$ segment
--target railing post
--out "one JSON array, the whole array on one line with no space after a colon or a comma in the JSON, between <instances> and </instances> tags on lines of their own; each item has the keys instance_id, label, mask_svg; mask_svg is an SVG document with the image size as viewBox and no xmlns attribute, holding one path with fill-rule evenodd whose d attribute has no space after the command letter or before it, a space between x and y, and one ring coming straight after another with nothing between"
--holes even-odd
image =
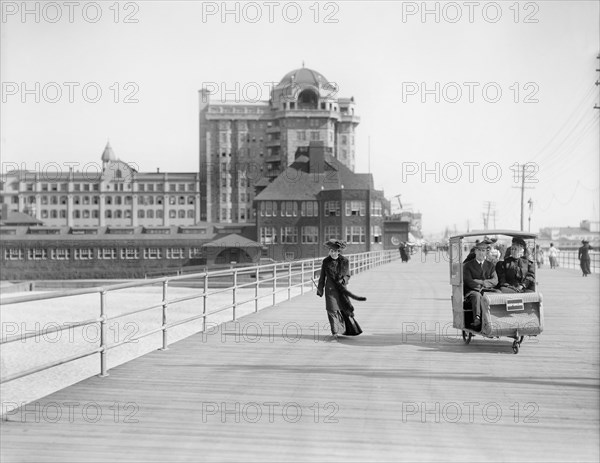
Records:
<instances>
[{"instance_id":1,"label":"railing post","mask_svg":"<svg viewBox=\"0 0 600 463\"><path fill-rule=\"evenodd\" d=\"M108 376L107 369L107 361L106 356L107 352L106 347L106 322L107 324L106 315L106 291L100 291L100 313L101 323L100 348L102 349L100 353L100 377L104 377Z\"/></svg>"},{"instance_id":2,"label":"railing post","mask_svg":"<svg viewBox=\"0 0 600 463\"><path fill-rule=\"evenodd\" d=\"M291 300L291 295L292 277L292 262L290 262L288 266L288 300Z\"/></svg>"},{"instance_id":3,"label":"railing post","mask_svg":"<svg viewBox=\"0 0 600 463\"><path fill-rule=\"evenodd\" d=\"M273 286L272 284L273 292L273 305L277 304L276 303L276 288L277 268L277 264L273 264Z\"/></svg>"},{"instance_id":4,"label":"railing post","mask_svg":"<svg viewBox=\"0 0 600 463\"><path fill-rule=\"evenodd\" d=\"M168 350L167 329L167 308L168 302L167 304L168 292L168 280L163 280L163 289L162 293L163 297L162 312L162 337L163 341L162 346L159 350Z\"/></svg>"},{"instance_id":5,"label":"railing post","mask_svg":"<svg viewBox=\"0 0 600 463\"><path fill-rule=\"evenodd\" d=\"M204 276L204 282L203 309L203 332L207 331L206 330L206 324L207 302L208 280L208 273L206 272Z\"/></svg>"},{"instance_id":6,"label":"railing post","mask_svg":"<svg viewBox=\"0 0 600 463\"><path fill-rule=\"evenodd\" d=\"M232 302L233 316L232 320L235 321L236 319L236 302L237 282L237 275L238 271L236 268L233 273L233 281Z\"/></svg>"},{"instance_id":7,"label":"railing post","mask_svg":"<svg viewBox=\"0 0 600 463\"><path fill-rule=\"evenodd\" d=\"M260 273L259 271L259 267L257 267L255 272L256 276L255 295L255 312L258 312L258 303L259 285L259 277Z\"/></svg>"},{"instance_id":8,"label":"railing post","mask_svg":"<svg viewBox=\"0 0 600 463\"><path fill-rule=\"evenodd\" d=\"M304 285L305 281L304 274L304 261L301 261L301 295L305 294L304 293Z\"/></svg>"}]
</instances>

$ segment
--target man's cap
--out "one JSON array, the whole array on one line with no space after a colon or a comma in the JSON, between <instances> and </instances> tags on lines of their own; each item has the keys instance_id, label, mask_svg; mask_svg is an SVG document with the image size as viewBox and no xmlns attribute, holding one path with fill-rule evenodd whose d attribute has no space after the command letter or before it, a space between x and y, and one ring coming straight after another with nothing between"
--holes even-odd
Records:
<instances>
[{"instance_id":1,"label":"man's cap","mask_svg":"<svg viewBox=\"0 0 600 463\"><path fill-rule=\"evenodd\" d=\"M340 240L336 239L329 239L324 245L330 249L332 249L340 251L346 248L347 245L345 241Z\"/></svg>"},{"instance_id":2,"label":"man's cap","mask_svg":"<svg viewBox=\"0 0 600 463\"><path fill-rule=\"evenodd\" d=\"M513 237L512 241L512 245L517 245L523 247L525 250L527 246L525 241L523 238L519 237Z\"/></svg>"},{"instance_id":3,"label":"man's cap","mask_svg":"<svg viewBox=\"0 0 600 463\"><path fill-rule=\"evenodd\" d=\"M482 240L484 241L476 242L475 247L475 248L479 249L483 249L485 250L489 248L492 243L488 240Z\"/></svg>"}]
</instances>

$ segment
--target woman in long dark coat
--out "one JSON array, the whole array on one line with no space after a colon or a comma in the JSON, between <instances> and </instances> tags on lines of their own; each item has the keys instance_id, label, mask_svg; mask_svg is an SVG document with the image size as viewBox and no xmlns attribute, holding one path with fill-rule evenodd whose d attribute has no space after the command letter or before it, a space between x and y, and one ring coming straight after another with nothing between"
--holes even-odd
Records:
<instances>
[{"instance_id":1,"label":"woman in long dark coat","mask_svg":"<svg viewBox=\"0 0 600 463\"><path fill-rule=\"evenodd\" d=\"M590 266L590 257L589 252L592 248L587 240L582 240L582 246L578 250L578 257L580 261L580 267L582 271L584 277L591 273Z\"/></svg>"},{"instance_id":2,"label":"woman in long dark coat","mask_svg":"<svg viewBox=\"0 0 600 463\"><path fill-rule=\"evenodd\" d=\"M346 247L346 242L339 240L330 240L325 244L329 249L329 255L323 260L319 282L317 288L317 294L320 298L325 292L326 304L326 310L331 328L332 336L336 339L341 335L355 336L361 334L362 330L354 318L353 314L354 310L349 298L352 297L361 300L365 299L353 295L347 291L346 287L350 278L349 260L339 253Z\"/></svg>"}]
</instances>

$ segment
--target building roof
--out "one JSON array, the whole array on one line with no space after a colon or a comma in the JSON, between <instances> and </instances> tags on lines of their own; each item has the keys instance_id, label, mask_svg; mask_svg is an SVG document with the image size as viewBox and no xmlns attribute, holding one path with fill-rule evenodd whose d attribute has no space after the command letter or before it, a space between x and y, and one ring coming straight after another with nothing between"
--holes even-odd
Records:
<instances>
[{"instance_id":1,"label":"building roof","mask_svg":"<svg viewBox=\"0 0 600 463\"><path fill-rule=\"evenodd\" d=\"M7 216L5 219L4 217L0 218L0 224L8 226L25 225L40 225L44 223L28 214L21 212L11 211L7 211Z\"/></svg>"},{"instance_id":2,"label":"building roof","mask_svg":"<svg viewBox=\"0 0 600 463\"><path fill-rule=\"evenodd\" d=\"M322 86L330 82L320 73L308 68L302 67L289 72L281 79L279 86L286 86L293 83L301 85L312 85L316 87Z\"/></svg>"},{"instance_id":3,"label":"building roof","mask_svg":"<svg viewBox=\"0 0 600 463\"><path fill-rule=\"evenodd\" d=\"M304 155L299 156L292 165L276 178L261 192L254 198L258 201L267 200L316 200L319 192L344 189L351 190L369 190L373 184L372 174L356 174L332 156L327 154L324 158L324 171L320 173L310 172L309 157Z\"/></svg>"},{"instance_id":4,"label":"building roof","mask_svg":"<svg viewBox=\"0 0 600 463\"><path fill-rule=\"evenodd\" d=\"M250 240L240 235L236 234L231 234L215 240L211 242L203 244L203 247L210 247L233 248L263 247L260 243Z\"/></svg>"}]
</instances>

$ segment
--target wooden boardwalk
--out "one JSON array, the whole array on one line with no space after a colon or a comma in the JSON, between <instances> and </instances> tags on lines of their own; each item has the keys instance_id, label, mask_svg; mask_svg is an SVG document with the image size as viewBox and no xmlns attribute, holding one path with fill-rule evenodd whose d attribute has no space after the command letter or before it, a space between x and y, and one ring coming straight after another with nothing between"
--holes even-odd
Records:
<instances>
[{"instance_id":1,"label":"wooden boardwalk","mask_svg":"<svg viewBox=\"0 0 600 463\"><path fill-rule=\"evenodd\" d=\"M365 334L329 343L324 301L312 292L221 327L196 335L110 370L110 377L93 377L14 411L2 425L0 455L3 462L196 461L599 461L599 317L600 281L597 274L583 279L576 270L543 268L537 276L544 296L545 330L540 337L525 340L518 355L512 353L510 339L488 340L477 337L466 347L452 327L447 264L413 260L406 265L396 261L353 277L352 291L368 297L368 302L356 303L356 314Z\"/></svg>"}]
</instances>

